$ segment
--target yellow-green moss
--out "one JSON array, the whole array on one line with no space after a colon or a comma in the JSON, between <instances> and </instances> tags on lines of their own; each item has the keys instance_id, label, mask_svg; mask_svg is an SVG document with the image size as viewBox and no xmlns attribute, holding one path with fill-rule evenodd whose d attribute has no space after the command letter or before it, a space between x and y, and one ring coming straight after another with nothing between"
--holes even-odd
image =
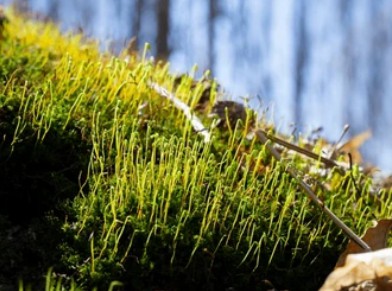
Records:
<instances>
[{"instance_id":1,"label":"yellow-green moss","mask_svg":"<svg viewBox=\"0 0 392 291\"><path fill-rule=\"evenodd\" d=\"M0 41L0 125L2 140L0 149L1 183L9 185L0 191L1 207L0 217L0 246L9 250L8 255L0 255L0 269L11 261L15 263L8 271L0 272L0 282L11 286L19 277L25 285L29 282L38 283L49 267L53 267L47 278L49 285L89 289L96 286L102 291L115 281L121 282L130 290L145 290L153 288L172 290L193 286L206 290L230 288L263 290L263 279L268 279L279 288L302 289L316 289L331 269L345 241L341 231L308 200L285 170L290 163L307 173L310 161L299 157L279 163L273 160L262 144L245 140L243 133L235 132L232 136L213 130L215 152L194 132L183 114L149 87L150 80L173 90L173 79L166 64L157 64L136 54L113 57L99 52L95 43L77 35L63 36L54 25L37 23L9 13L9 22L5 27L4 39ZM387 193L380 204L369 193L371 181L358 172L341 176L333 171L325 177L314 175L318 183L329 183L330 190L318 190L326 205L360 234L373 218L390 217L392 210ZM201 93L200 87L192 87L190 78L185 78L177 90L177 96L194 107ZM359 180L362 193L354 185L352 178ZM29 255L22 251L25 245L32 245ZM242 165L237 156L244 153ZM208 126L211 120L202 116Z\"/></svg>"}]
</instances>

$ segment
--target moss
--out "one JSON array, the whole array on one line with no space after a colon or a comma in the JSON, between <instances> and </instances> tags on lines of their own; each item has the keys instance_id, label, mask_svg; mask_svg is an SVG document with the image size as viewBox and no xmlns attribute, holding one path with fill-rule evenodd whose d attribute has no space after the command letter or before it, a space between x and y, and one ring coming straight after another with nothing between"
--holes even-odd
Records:
<instances>
[{"instance_id":1,"label":"moss","mask_svg":"<svg viewBox=\"0 0 392 291\"><path fill-rule=\"evenodd\" d=\"M181 112L148 85L151 80L169 88L176 87L176 96L195 109L207 126L212 124L207 112L213 107L205 103L214 101L216 84L207 87L210 92L207 99L203 85L186 76L176 79L170 75L166 64L157 64L135 54L113 57L99 53L96 44L83 40L82 36L64 36L51 24L34 23L9 12L9 22L4 25L4 37L0 42L0 129L2 137L0 144L0 286L10 286L19 280L42 288L45 276L47 284L72 289L82 288L103 290L115 285L117 289L146 290L160 289L175 290L198 288L205 290L267 290L272 284L280 289L315 290L332 267L347 238L301 193L296 181L286 173L287 165L295 166L304 175L319 164L297 156L293 158L283 151L284 162L275 161L262 143L245 139L246 133L242 125L230 125L230 129L212 129L213 145L206 145ZM390 216L392 209L387 200L375 202L370 193L371 180L355 168L345 175L329 170L324 176L316 172L309 175L320 184L327 183L329 190L314 187L327 205L352 228L360 233L375 215L378 219ZM200 111L200 98L204 106Z\"/></svg>"}]
</instances>

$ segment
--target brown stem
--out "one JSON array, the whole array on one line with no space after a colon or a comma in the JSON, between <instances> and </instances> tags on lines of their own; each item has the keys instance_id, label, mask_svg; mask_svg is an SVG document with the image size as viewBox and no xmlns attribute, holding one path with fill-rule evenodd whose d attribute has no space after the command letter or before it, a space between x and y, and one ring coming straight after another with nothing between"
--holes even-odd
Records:
<instances>
[{"instance_id":1,"label":"brown stem","mask_svg":"<svg viewBox=\"0 0 392 291\"><path fill-rule=\"evenodd\" d=\"M357 244L366 251L371 251L371 248L358 236L341 220L327 207L321 199L317 197L317 196L305 182L297 176L296 171L292 168L287 168L287 172L296 180L307 195L316 205L320 207L323 212L327 214L330 218L351 240ZM272 146L268 142L268 140L274 141L261 130L256 130L255 133L258 138L267 148L275 158L276 160L281 161L281 157L277 150Z\"/></svg>"},{"instance_id":2,"label":"brown stem","mask_svg":"<svg viewBox=\"0 0 392 291\"><path fill-rule=\"evenodd\" d=\"M344 174L344 170L342 168L337 162L333 160L314 153L314 152L310 151L293 144L276 137L275 136L264 131L259 129L255 132L259 131L270 140L287 148L300 153L316 160L323 162L326 166L331 168L335 167L339 172L339 173Z\"/></svg>"}]
</instances>

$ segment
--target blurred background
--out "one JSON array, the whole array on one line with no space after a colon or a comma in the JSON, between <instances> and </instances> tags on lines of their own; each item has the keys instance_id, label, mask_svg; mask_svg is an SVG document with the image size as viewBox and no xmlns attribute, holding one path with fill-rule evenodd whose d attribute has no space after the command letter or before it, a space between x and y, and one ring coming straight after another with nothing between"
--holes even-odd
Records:
<instances>
[{"instance_id":1,"label":"blurred background","mask_svg":"<svg viewBox=\"0 0 392 291\"><path fill-rule=\"evenodd\" d=\"M248 96L250 107L259 108L261 102L268 107L278 127L283 131L291 131L293 123L298 132L309 133L315 128L322 127L321 135L334 142L338 139L345 123L352 126L347 137L358 134L368 129L372 129L373 137L362 147L365 160L379 166L384 172L392 172L392 113L392 54L392 1L384 0L229 0L18 0L14 1L0 0L0 4L8 5L13 3L24 9L36 12L57 22L64 31L82 31L88 36L99 39L102 49L120 50L133 36L137 37L136 45L141 50L147 41L152 45L152 55L157 58L170 60L172 73L189 72L196 63L200 73L209 68L213 75L233 99L242 100L239 96Z\"/></svg>"}]
</instances>

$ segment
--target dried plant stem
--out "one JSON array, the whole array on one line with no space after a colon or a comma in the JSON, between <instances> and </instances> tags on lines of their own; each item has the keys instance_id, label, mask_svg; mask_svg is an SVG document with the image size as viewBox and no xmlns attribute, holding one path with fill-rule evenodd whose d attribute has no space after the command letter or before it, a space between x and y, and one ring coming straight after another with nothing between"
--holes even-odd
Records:
<instances>
[{"instance_id":1,"label":"dried plant stem","mask_svg":"<svg viewBox=\"0 0 392 291\"><path fill-rule=\"evenodd\" d=\"M333 222L354 242L360 246L363 249L367 251L371 251L371 248L357 235L341 220L335 215L311 189L302 179L300 179L293 168L288 167L287 172L296 180L307 195L315 204L321 208L324 213L328 215ZM275 158L279 161L281 161L281 157L277 150L272 146L268 142L269 140L274 141L261 130L256 130L255 133L259 140L264 143L267 148Z\"/></svg>"},{"instance_id":2,"label":"dried plant stem","mask_svg":"<svg viewBox=\"0 0 392 291\"><path fill-rule=\"evenodd\" d=\"M323 163L328 167L332 168L335 167L339 172L340 173L344 174L344 169L335 161L329 158L326 158L311 151L305 149L293 144L276 137L275 136L264 131L259 129L258 131L259 131L270 140L274 142L291 150L295 151L304 155L310 158L321 161Z\"/></svg>"},{"instance_id":3,"label":"dried plant stem","mask_svg":"<svg viewBox=\"0 0 392 291\"><path fill-rule=\"evenodd\" d=\"M175 95L156 83L152 82L149 82L149 86L162 97L166 98L173 103L173 104L177 109L181 110L189 121L196 132L204 137L204 142L208 144L211 140L211 136L207 128L203 125L201 121L191 110L189 106L175 96Z\"/></svg>"}]
</instances>

